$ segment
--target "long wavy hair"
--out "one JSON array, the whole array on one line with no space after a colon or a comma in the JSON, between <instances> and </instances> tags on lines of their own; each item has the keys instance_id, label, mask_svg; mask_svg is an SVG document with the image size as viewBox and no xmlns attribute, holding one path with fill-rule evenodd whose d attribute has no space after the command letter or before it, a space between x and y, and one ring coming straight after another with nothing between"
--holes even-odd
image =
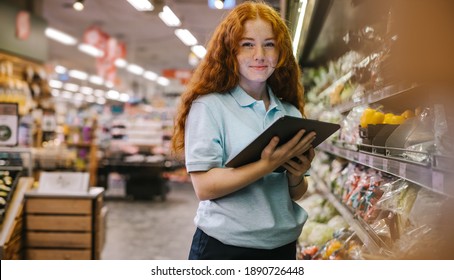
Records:
<instances>
[{"instance_id":1,"label":"long wavy hair","mask_svg":"<svg viewBox=\"0 0 454 280\"><path fill-rule=\"evenodd\" d=\"M208 43L206 55L195 70L186 90L182 95L175 121L174 133L172 139L172 150L177 153L184 149L184 133L186 120L192 103L197 97L215 92L226 93L238 85L240 77L237 56L239 48L239 42L243 36L245 21L261 19L271 24L279 54L279 58L274 73L268 78L267 83L278 98L294 105L304 114L303 87L301 83L301 72L297 62L293 55L290 33L285 23L277 11L262 1L256 2L247 1L237 6L222 20Z\"/></svg>"}]
</instances>

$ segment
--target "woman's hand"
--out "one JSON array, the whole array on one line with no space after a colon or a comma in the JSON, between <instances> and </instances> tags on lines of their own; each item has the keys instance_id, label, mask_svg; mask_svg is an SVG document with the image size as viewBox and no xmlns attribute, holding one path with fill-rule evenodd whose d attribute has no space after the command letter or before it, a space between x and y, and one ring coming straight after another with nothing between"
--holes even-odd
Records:
<instances>
[{"instance_id":1,"label":"woman's hand","mask_svg":"<svg viewBox=\"0 0 454 280\"><path fill-rule=\"evenodd\" d=\"M287 171L288 176L289 180L289 185L295 185L296 181L297 181L310 169L311 165L311 163L315 155L315 150L311 147L307 152L293 158L287 162L283 165ZM298 179L293 179L296 178Z\"/></svg>"},{"instance_id":2,"label":"woman's hand","mask_svg":"<svg viewBox=\"0 0 454 280\"><path fill-rule=\"evenodd\" d=\"M300 156L305 152L311 148L311 143L315 137L314 131L302 138L304 134L304 130L302 130L286 143L278 147L279 140L277 137L273 138L267 146L262 152L261 159L255 162L235 168L213 168L207 171L191 172L190 175L197 197L201 200L212 200L229 194L239 190L268 174L289 161L293 158ZM303 169L311 164L301 164L302 167L293 163L287 163L304 175ZM292 192L300 193L304 188L298 187L296 191L291 191L291 195L293 199Z\"/></svg>"},{"instance_id":3,"label":"woman's hand","mask_svg":"<svg viewBox=\"0 0 454 280\"><path fill-rule=\"evenodd\" d=\"M287 172L289 191L290 195L293 200L298 200L306 193L308 186L307 180L306 179L305 174L309 169L311 167L311 163L315 155L315 152L313 148L310 148L308 152L296 157L298 159L296 160L293 159L284 164L285 169L286 168Z\"/></svg>"},{"instance_id":4,"label":"woman's hand","mask_svg":"<svg viewBox=\"0 0 454 280\"><path fill-rule=\"evenodd\" d=\"M305 130L300 130L293 138L284 144L278 147L279 141L278 137L274 137L262 152L261 156L261 160L265 162L270 169L271 172L280 166L286 164L292 169L291 173L298 173L298 170L303 170L308 163L309 167L313 157L310 159L303 155L307 151L312 147L311 144L315 137L315 132L310 132L307 136L303 137ZM296 157L300 159L303 163L299 164L291 159ZM304 170L303 174L306 172Z\"/></svg>"}]
</instances>

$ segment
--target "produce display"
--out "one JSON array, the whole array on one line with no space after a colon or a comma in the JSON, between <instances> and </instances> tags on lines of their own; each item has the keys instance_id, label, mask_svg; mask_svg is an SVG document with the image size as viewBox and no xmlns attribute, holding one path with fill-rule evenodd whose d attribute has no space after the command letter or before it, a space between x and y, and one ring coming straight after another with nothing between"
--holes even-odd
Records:
<instances>
[{"instance_id":1,"label":"produce display","mask_svg":"<svg viewBox=\"0 0 454 280\"><path fill-rule=\"evenodd\" d=\"M312 163L313 170L320 170L317 174L329 188L330 192L336 197L351 214L352 219L360 220L373 231L371 238L380 240L380 245L384 251L378 258L408 258L414 252L420 252L421 247L425 246L422 240L430 240L437 243L440 239L439 233L442 227L437 218L443 215L440 209L449 200L445 196L429 191L403 179L357 164L333 158L325 154L324 156L316 157ZM319 225L320 213L328 213L324 210L325 200L322 196L316 194L305 199L301 204L308 211L310 219L305 226L298 242L302 247L301 258L311 259L315 258L328 259L336 259L353 258L351 255L339 252L334 255L330 251L349 250L351 239L355 242L355 248L354 258L362 259L366 255L370 256L367 244L363 244L353 232L346 238L338 238L341 227L345 232L349 228L348 223L344 222L343 226L330 227L331 220L326 224ZM317 249L317 253L310 258L306 255L315 250L314 245ZM327 246L330 244L339 250ZM325 249L325 256L320 252ZM326 221L328 217L322 220Z\"/></svg>"},{"instance_id":2,"label":"produce display","mask_svg":"<svg viewBox=\"0 0 454 280\"><path fill-rule=\"evenodd\" d=\"M16 171L0 170L0 224L2 223L8 207L8 205L11 199L17 183L17 179L19 178L19 173Z\"/></svg>"},{"instance_id":3,"label":"produce display","mask_svg":"<svg viewBox=\"0 0 454 280\"><path fill-rule=\"evenodd\" d=\"M298 258L307 260L312 259L350 259L354 258L347 253L351 246L354 239L356 244L361 244L354 238L354 233L349 230L349 225L337 211L334 206L319 194L313 193L300 202L301 206L308 212L309 217L298 240Z\"/></svg>"}]
</instances>

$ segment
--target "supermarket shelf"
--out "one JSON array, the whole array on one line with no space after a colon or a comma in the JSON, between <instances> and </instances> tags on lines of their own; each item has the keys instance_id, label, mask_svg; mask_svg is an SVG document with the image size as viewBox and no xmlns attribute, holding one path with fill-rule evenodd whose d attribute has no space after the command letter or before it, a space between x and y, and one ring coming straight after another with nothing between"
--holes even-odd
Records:
<instances>
[{"instance_id":1,"label":"supermarket shelf","mask_svg":"<svg viewBox=\"0 0 454 280\"><path fill-rule=\"evenodd\" d=\"M333 83L319 94L320 97L329 96L333 91L339 84L343 84L347 82L352 76L352 71L350 71L348 72Z\"/></svg>"},{"instance_id":2,"label":"supermarket shelf","mask_svg":"<svg viewBox=\"0 0 454 280\"><path fill-rule=\"evenodd\" d=\"M69 147L75 147L84 148L84 147L88 148L92 146L92 143L88 142L78 142L76 143L67 143L66 145Z\"/></svg>"},{"instance_id":3,"label":"supermarket shelf","mask_svg":"<svg viewBox=\"0 0 454 280\"><path fill-rule=\"evenodd\" d=\"M387 156L374 154L363 151L349 149L329 144L324 143L317 148L323 151L346 159L393 175L407 180L435 192L449 196L454 196L454 187L448 183L450 183L454 177L452 171L448 172L448 171L433 167L431 163L419 163Z\"/></svg>"},{"instance_id":4,"label":"supermarket shelf","mask_svg":"<svg viewBox=\"0 0 454 280\"><path fill-rule=\"evenodd\" d=\"M367 105L381 101L385 100L391 97L401 95L405 93L411 92L419 87L414 85L410 86L391 85L372 92L361 98L343 103L336 106L335 105L335 109L342 113L348 112L357 106L363 105Z\"/></svg>"},{"instance_id":5,"label":"supermarket shelf","mask_svg":"<svg viewBox=\"0 0 454 280\"><path fill-rule=\"evenodd\" d=\"M372 255L382 255L386 254L387 246L367 224L363 221L355 217L348 207L338 200L330 191L324 180L314 172L311 176L315 177L313 178L317 183L316 190L332 204L342 216L361 241L362 241Z\"/></svg>"},{"instance_id":6,"label":"supermarket shelf","mask_svg":"<svg viewBox=\"0 0 454 280\"><path fill-rule=\"evenodd\" d=\"M33 165L33 161L32 150L31 148L15 147L0 147L0 153L15 154L20 154L23 161L24 161L21 166L11 165L10 163L6 162L4 163L8 165L6 165L0 164L0 168L7 170L13 170L13 171L26 169L28 173L27 174L29 177L31 173L32 175ZM23 154L24 157L22 157Z\"/></svg>"}]
</instances>

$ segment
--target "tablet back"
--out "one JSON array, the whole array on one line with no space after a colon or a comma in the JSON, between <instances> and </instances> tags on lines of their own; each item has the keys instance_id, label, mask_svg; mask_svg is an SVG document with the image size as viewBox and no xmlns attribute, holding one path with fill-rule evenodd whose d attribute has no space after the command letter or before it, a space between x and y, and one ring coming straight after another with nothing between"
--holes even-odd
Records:
<instances>
[{"instance_id":1,"label":"tablet back","mask_svg":"<svg viewBox=\"0 0 454 280\"><path fill-rule=\"evenodd\" d=\"M326 122L289 116L283 116L277 120L256 138L241 151L226 163L226 167L237 167L260 160L261 153L263 150L269 143L274 136L278 136L280 140L279 145L283 144L290 140L296 133L302 129L306 130L305 134L315 130L316 134L316 139L311 143L314 148L327 139L331 135L339 129L341 125ZM284 171L282 169L275 171Z\"/></svg>"}]
</instances>

